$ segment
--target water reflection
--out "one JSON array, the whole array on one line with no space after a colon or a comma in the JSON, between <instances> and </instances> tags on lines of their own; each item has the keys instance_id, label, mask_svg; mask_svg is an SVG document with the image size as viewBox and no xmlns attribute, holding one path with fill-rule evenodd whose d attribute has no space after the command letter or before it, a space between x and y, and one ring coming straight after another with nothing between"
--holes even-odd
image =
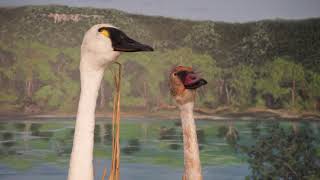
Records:
<instances>
[{"instance_id":1,"label":"water reflection","mask_svg":"<svg viewBox=\"0 0 320 180\"><path fill-rule=\"evenodd\" d=\"M57 151L57 155L61 157L62 156L69 156L69 154L70 154L72 150L72 146L69 145L66 141L62 140L57 142L56 141L57 149L56 147Z\"/></svg>"},{"instance_id":2,"label":"water reflection","mask_svg":"<svg viewBox=\"0 0 320 180\"><path fill-rule=\"evenodd\" d=\"M161 140L172 140L179 139L180 137L177 131L177 128L175 127L168 127L162 126L160 127L159 138Z\"/></svg>"},{"instance_id":3,"label":"water reflection","mask_svg":"<svg viewBox=\"0 0 320 180\"><path fill-rule=\"evenodd\" d=\"M14 134L9 132L6 132L2 134L2 151L1 151L2 153L11 155L16 154L16 152L14 148L14 146L16 143L14 138Z\"/></svg>"},{"instance_id":4,"label":"water reflection","mask_svg":"<svg viewBox=\"0 0 320 180\"><path fill-rule=\"evenodd\" d=\"M196 130L198 143L199 145L199 149L200 151L204 149L206 142L205 133L204 129L199 129L199 128Z\"/></svg>"},{"instance_id":5,"label":"water reflection","mask_svg":"<svg viewBox=\"0 0 320 180\"><path fill-rule=\"evenodd\" d=\"M140 144L139 139L133 138L134 139L129 139L126 146L122 148L122 150L125 154L130 155L134 153L139 151L140 149Z\"/></svg>"},{"instance_id":6,"label":"water reflection","mask_svg":"<svg viewBox=\"0 0 320 180\"><path fill-rule=\"evenodd\" d=\"M0 123L0 131L4 130L6 128L4 123Z\"/></svg>"},{"instance_id":7,"label":"water reflection","mask_svg":"<svg viewBox=\"0 0 320 180\"><path fill-rule=\"evenodd\" d=\"M96 123L94 130L94 142L98 142L98 143L100 142L103 144L102 140L101 142L102 137L101 138L101 133L103 133L103 128L100 129L100 125L97 125Z\"/></svg>"},{"instance_id":8,"label":"water reflection","mask_svg":"<svg viewBox=\"0 0 320 180\"><path fill-rule=\"evenodd\" d=\"M168 144L169 149L174 150L178 150L182 148L183 144L183 136L181 126L181 121L175 121L173 127L161 126L160 128L159 135L159 139L162 140L169 142L169 146ZM196 128L198 129L196 130L199 147L200 151L201 150L205 147L206 141L205 133L204 129L200 128Z\"/></svg>"},{"instance_id":9,"label":"water reflection","mask_svg":"<svg viewBox=\"0 0 320 180\"><path fill-rule=\"evenodd\" d=\"M260 134L261 133L261 129L259 127L259 122L257 121L252 121L254 122L250 122L248 125L248 126L251 130L251 135L253 138L257 138Z\"/></svg>"},{"instance_id":10,"label":"water reflection","mask_svg":"<svg viewBox=\"0 0 320 180\"><path fill-rule=\"evenodd\" d=\"M111 145L112 143L112 124L108 123L107 124L101 123L99 123L95 125L94 135L94 139L95 143L100 143L102 145Z\"/></svg>"},{"instance_id":11,"label":"water reflection","mask_svg":"<svg viewBox=\"0 0 320 180\"><path fill-rule=\"evenodd\" d=\"M23 131L25 129L26 125L25 123L15 123L14 126L18 131Z\"/></svg>"},{"instance_id":12,"label":"water reflection","mask_svg":"<svg viewBox=\"0 0 320 180\"><path fill-rule=\"evenodd\" d=\"M237 141L240 140L240 136L238 131L236 127L235 128L234 123L233 121L229 121L228 123L227 121L227 125L225 124L219 127L218 130L217 137L221 138L225 138L227 143L232 147L235 148L236 146Z\"/></svg>"},{"instance_id":13,"label":"water reflection","mask_svg":"<svg viewBox=\"0 0 320 180\"><path fill-rule=\"evenodd\" d=\"M35 124L32 124L30 129L31 131L31 135L34 136L39 136L40 134L39 128L40 129L42 125L37 123L38 124L33 123Z\"/></svg>"},{"instance_id":14,"label":"water reflection","mask_svg":"<svg viewBox=\"0 0 320 180\"><path fill-rule=\"evenodd\" d=\"M218 166L224 166L237 164L248 165L252 171L248 172L248 179L320 179L320 139L320 123L283 122L265 121L235 121L197 121L197 135L201 153L201 161L204 167L213 165ZM54 163L64 167L68 167L68 159L71 151L74 131L74 124L70 122L32 122L27 121L16 123L0 123L0 166L9 166L14 168L38 166L48 163ZM121 128L121 160L137 163L152 164L158 164L183 168L183 139L180 121L127 121L123 120ZM111 150L112 126L110 121L97 121L95 128L95 159L112 157L107 155Z\"/></svg>"},{"instance_id":15,"label":"water reflection","mask_svg":"<svg viewBox=\"0 0 320 180\"><path fill-rule=\"evenodd\" d=\"M174 125L177 127L181 127L181 125L182 125L180 120L178 120L174 122Z\"/></svg>"},{"instance_id":16,"label":"water reflection","mask_svg":"<svg viewBox=\"0 0 320 180\"><path fill-rule=\"evenodd\" d=\"M159 139L168 142L168 145L169 149L173 150L177 150L181 148L182 144L182 140L183 138L181 128L179 127L179 123L175 122L174 125L176 126L172 127L168 127L162 126L160 128L159 135Z\"/></svg>"}]
</instances>

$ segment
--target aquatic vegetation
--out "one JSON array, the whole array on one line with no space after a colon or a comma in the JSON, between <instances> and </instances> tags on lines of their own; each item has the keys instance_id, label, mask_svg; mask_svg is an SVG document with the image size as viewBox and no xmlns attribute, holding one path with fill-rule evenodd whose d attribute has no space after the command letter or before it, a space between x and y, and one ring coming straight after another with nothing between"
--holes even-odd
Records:
<instances>
[{"instance_id":1,"label":"aquatic vegetation","mask_svg":"<svg viewBox=\"0 0 320 180\"><path fill-rule=\"evenodd\" d=\"M268 134L257 134L254 136L255 142L253 145L239 145L239 150L246 153L248 157L248 162L253 173L247 177L251 179L264 179L268 178L277 179L316 179L320 178L320 157L317 153L320 147L319 142L319 135L312 127L309 123L300 123L298 127L299 131L296 131L292 128L282 128L278 122L272 122L267 130Z\"/></svg>"}]
</instances>

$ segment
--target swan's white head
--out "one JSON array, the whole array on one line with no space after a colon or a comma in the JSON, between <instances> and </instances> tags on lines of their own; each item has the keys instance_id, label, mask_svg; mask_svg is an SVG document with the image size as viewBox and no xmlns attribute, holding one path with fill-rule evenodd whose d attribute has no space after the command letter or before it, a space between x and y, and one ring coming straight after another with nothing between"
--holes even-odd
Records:
<instances>
[{"instance_id":1,"label":"swan's white head","mask_svg":"<svg viewBox=\"0 0 320 180\"><path fill-rule=\"evenodd\" d=\"M142 44L128 37L127 35L117 28L109 24L98 24L93 26L86 32L82 43L81 50L81 62L80 69L97 70L103 68L111 62L115 61L120 54L120 52L126 52L149 51L154 51L150 46Z\"/></svg>"}]
</instances>

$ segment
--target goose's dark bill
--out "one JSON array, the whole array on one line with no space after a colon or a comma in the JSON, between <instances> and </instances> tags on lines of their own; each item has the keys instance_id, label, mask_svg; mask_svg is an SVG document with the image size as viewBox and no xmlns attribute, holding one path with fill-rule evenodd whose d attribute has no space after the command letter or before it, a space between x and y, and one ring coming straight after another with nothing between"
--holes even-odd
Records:
<instances>
[{"instance_id":1,"label":"goose's dark bill","mask_svg":"<svg viewBox=\"0 0 320 180\"><path fill-rule=\"evenodd\" d=\"M107 31L110 39L111 39L112 44L114 51L129 52L148 51L153 51L153 48L148 45L143 44L132 39L128 37L125 33L118 29L110 27L103 27L99 29L99 32L102 32Z\"/></svg>"},{"instance_id":2,"label":"goose's dark bill","mask_svg":"<svg viewBox=\"0 0 320 180\"><path fill-rule=\"evenodd\" d=\"M207 81L204 79L199 77L199 75L193 72L185 71L180 71L176 73L179 78L182 82L185 88L188 89L196 89L202 86L207 84Z\"/></svg>"}]
</instances>

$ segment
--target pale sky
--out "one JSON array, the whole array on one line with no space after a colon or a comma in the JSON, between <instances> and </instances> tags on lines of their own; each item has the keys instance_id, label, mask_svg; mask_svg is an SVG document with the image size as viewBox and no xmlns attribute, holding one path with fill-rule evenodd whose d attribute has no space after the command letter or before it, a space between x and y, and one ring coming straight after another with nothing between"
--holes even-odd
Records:
<instances>
[{"instance_id":1,"label":"pale sky","mask_svg":"<svg viewBox=\"0 0 320 180\"><path fill-rule=\"evenodd\" d=\"M301 19L313 17L320 17L320 0L0 0L0 6L38 5L57 4L73 6L86 6L102 8L110 8L117 9L132 13L151 15L156 15L169 17L199 20L228 21L226 22L239 22L252 21L264 19L273 19L277 18L286 19Z\"/></svg>"}]
</instances>

